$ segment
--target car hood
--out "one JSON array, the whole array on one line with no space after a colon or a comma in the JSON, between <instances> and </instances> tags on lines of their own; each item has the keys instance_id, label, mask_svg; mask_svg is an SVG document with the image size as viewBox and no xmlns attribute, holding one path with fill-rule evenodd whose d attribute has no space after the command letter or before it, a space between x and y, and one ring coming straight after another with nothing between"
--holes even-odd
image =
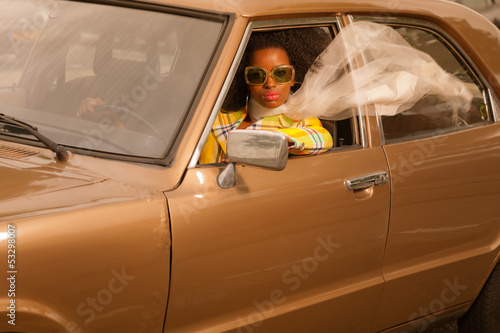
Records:
<instances>
[{"instance_id":1,"label":"car hood","mask_svg":"<svg viewBox=\"0 0 500 333\"><path fill-rule=\"evenodd\" d=\"M87 161L78 163L77 159L73 158L73 163L55 161L50 151L47 155L41 154L26 158L16 159L0 155L0 183L2 187L0 194L0 221L53 213L60 213L78 208L82 209L106 204L138 200L149 200L153 198L165 198L161 189L144 186L144 184L127 182L127 178L121 177L119 168L111 170L106 168L107 164L92 164ZM105 170L99 173L95 170L100 167ZM112 178L106 177L105 173L115 176ZM128 180L135 178L143 178L129 176Z\"/></svg>"},{"instance_id":2,"label":"car hood","mask_svg":"<svg viewBox=\"0 0 500 333\"><path fill-rule=\"evenodd\" d=\"M51 199L42 200L40 199L55 193L65 190L102 182L104 179L97 177L65 170L54 165L47 165L26 161L4 158L0 158L0 182L2 186L0 193L0 217L17 215L13 212L26 212L35 209L40 209L36 206L43 205L46 209L53 207L66 199L63 194L58 196L61 200L57 200L53 195Z\"/></svg>"},{"instance_id":3,"label":"car hood","mask_svg":"<svg viewBox=\"0 0 500 333\"><path fill-rule=\"evenodd\" d=\"M0 175L2 186L2 191L0 191L0 202L6 201L29 196L33 196L41 194L84 185L101 181L104 179L98 178L66 171L56 168L23 161L0 159Z\"/></svg>"}]
</instances>

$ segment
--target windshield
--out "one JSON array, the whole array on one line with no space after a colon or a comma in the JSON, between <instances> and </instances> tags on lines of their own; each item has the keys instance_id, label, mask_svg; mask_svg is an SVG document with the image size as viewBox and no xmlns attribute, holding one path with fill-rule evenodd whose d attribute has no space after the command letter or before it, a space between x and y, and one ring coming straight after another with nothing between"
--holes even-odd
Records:
<instances>
[{"instance_id":1,"label":"windshield","mask_svg":"<svg viewBox=\"0 0 500 333\"><path fill-rule=\"evenodd\" d=\"M69 1L15 0L0 0L1 11L0 16L0 112L37 126L40 132L58 143L75 148L154 158L162 158L176 134L195 96L197 89L218 41L223 23L198 18L136 9ZM6 133L5 126L0 124L0 131ZM18 131L7 135L24 135Z\"/></svg>"}]
</instances>

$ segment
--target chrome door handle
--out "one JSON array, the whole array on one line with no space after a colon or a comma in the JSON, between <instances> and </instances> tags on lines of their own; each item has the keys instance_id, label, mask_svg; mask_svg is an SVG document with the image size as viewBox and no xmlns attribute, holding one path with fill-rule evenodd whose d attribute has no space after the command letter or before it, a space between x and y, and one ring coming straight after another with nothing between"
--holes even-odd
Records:
<instances>
[{"instance_id":1,"label":"chrome door handle","mask_svg":"<svg viewBox=\"0 0 500 333\"><path fill-rule=\"evenodd\" d=\"M368 188L372 186L385 184L388 180L388 176L386 172L379 172L362 176L346 180L345 185L348 191L359 190Z\"/></svg>"}]
</instances>

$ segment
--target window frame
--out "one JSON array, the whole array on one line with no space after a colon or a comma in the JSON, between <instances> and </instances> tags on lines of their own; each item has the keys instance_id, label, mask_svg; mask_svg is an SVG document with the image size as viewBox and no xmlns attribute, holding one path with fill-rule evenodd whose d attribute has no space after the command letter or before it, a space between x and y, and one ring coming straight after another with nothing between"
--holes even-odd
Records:
<instances>
[{"instance_id":1,"label":"window frame","mask_svg":"<svg viewBox=\"0 0 500 333\"><path fill-rule=\"evenodd\" d=\"M468 67L469 72L479 85L478 88L482 89L482 93L488 115L488 121L479 122L467 127L447 129L442 129L436 134L411 136L395 139L391 139L390 142L386 142L383 129L381 116L377 114L377 120L379 127L381 143L383 145L411 141L459 132L465 130L489 125L499 121L500 115L500 103L498 103L490 86L485 76L480 70L458 41L449 34L446 30L435 23L421 19L404 17L393 17L371 16L360 14L358 15L348 15L348 19L350 23L364 21L368 21L393 26L397 25L410 28L422 29L438 36L446 43L449 49L454 51L456 56L460 58L464 65Z\"/></svg>"}]
</instances>

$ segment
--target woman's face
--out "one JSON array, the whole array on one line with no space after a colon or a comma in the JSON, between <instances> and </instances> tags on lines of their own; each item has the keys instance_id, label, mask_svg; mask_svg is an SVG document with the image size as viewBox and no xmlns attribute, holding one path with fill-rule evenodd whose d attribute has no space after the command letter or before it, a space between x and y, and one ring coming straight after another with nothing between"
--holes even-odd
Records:
<instances>
[{"instance_id":1,"label":"woman's face","mask_svg":"<svg viewBox=\"0 0 500 333\"><path fill-rule=\"evenodd\" d=\"M281 106L287 99L293 82L286 84L277 84L273 78L269 76L263 85L248 85L250 91L253 97L258 103L267 108L275 108ZM275 66L282 65L290 65L288 56L285 50L281 48L268 48L266 49L258 50L252 53L249 60L250 60L249 66L263 67L270 73Z\"/></svg>"}]
</instances>

